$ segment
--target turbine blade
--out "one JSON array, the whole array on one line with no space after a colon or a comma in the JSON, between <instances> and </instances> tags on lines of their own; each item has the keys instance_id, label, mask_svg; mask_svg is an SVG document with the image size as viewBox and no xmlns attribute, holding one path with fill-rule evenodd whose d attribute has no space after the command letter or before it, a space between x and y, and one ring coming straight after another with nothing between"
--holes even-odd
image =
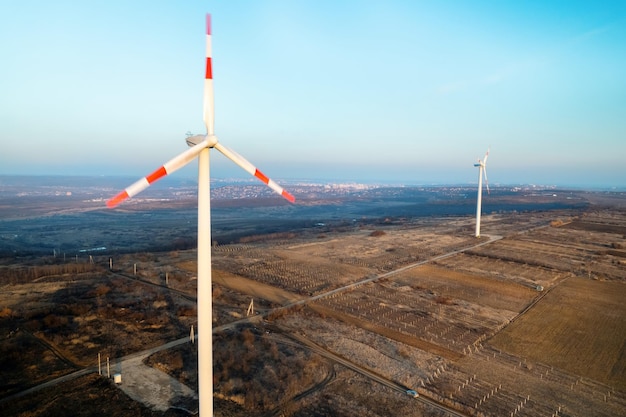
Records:
<instances>
[{"instance_id":1,"label":"turbine blade","mask_svg":"<svg viewBox=\"0 0 626 417\"><path fill-rule=\"evenodd\" d=\"M207 13L206 18L206 64L205 77L203 101L203 118L207 131L207 135L212 136L214 133L214 92L212 70L212 59L211 36L211 15Z\"/></svg>"},{"instance_id":2,"label":"turbine blade","mask_svg":"<svg viewBox=\"0 0 626 417\"><path fill-rule=\"evenodd\" d=\"M280 186L274 181L269 178L248 161L243 157L234 151L217 142L213 147L218 150L228 158L249 173L257 178L267 185L273 190L292 203L295 202L295 197Z\"/></svg>"},{"instance_id":3,"label":"turbine blade","mask_svg":"<svg viewBox=\"0 0 626 417\"><path fill-rule=\"evenodd\" d=\"M483 173L487 190L488 194L490 194L489 184L488 181L487 177L486 166L483 166ZM485 159L486 161L486 158Z\"/></svg>"},{"instance_id":4,"label":"turbine blade","mask_svg":"<svg viewBox=\"0 0 626 417\"><path fill-rule=\"evenodd\" d=\"M489 155L489 149L488 149L482 162L483 166L485 166L487 161L487 159Z\"/></svg>"},{"instance_id":5,"label":"turbine blade","mask_svg":"<svg viewBox=\"0 0 626 417\"><path fill-rule=\"evenodd\" d=\"M201 150L207 147L207 141L204 141L188 149L163 165L150 174L140 179L107 201L107 207L112 208L116 206L125 200L139 193L156 181L165 176L172 173L181 168L191 161L199 154Z\"/></svg>"}]
</instances>

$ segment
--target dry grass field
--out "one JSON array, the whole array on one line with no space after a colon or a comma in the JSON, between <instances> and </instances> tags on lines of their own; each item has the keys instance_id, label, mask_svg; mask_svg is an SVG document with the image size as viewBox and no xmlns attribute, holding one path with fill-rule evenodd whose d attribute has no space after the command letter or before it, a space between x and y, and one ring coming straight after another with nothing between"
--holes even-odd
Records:
<instances>
[{"instance_id":1,"label":"dry grass field","mask_svg":"<svg viewBox=\"0 0 626 417\"><path fill-rule=\"evenodd\" d=\"M478 416L626 416L626 242L626 210L600 208L583 212L570 210L487 215L483 219L483 238L472 238L472 217L448 217L354 225L341 228L268 235L213 247L214 327L218 362L216 416L281 415L298 417L407 415L417 417L455 415ZM94 365L98 352L116 358L186 336L195 323L196 253L191 250L116 255L112 272L108 267L108 258L96 258L94 271L16 278L0 290L0 327L6 336L0 342L4 383L0 392L0 408L6 416L47 415L45 406L34 410L28 407L48 396L72 399L84 388L95 407L120 393L92 376L24 396L10 406L1 400L46 380ZM196 384L193 349L178 347L153 356L148 361L191 387ZM331 354L350 362L351 368L291 340L290 335L306 338ZM135 415L178 415L174 408L159 414L126 399L119 402ZM406 387L452 411L447 412L405 394ZM255 307L254 323L243 323L251 299ZM257 395L264 389L285 394L276 397ZM377 374L385 383L373 382L365 372ZM97 398L96 387L108 398ZM8 265L2 273L15 273Z\"/></svg>"},{"instance_id":2,"label":"dry grass field","mask_svg":"<svg viewBox=\"0 0 626 417\"><path fill-rule=\"evenodd\" d=\"M517 356L563 370L586 379L594 380L622 391L626 391L626 382L624 378L626 367L626 354L624 340L626 333L626 284L618 282L591 280L578 277L573 277L564 281L547 294L536 306L497 335L489 342L493 347Z\"/></svg>"}]
</instances>

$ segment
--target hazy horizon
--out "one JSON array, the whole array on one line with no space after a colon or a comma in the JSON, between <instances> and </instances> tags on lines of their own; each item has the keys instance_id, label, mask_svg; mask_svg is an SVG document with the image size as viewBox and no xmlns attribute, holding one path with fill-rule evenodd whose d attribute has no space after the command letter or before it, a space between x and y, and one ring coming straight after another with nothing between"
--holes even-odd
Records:
<instances>
[{"instance_id":1,"label":"hazy horizon","mask_svg":"<svg viewBox=\"0 0 626 417\"><path fill-rule=\"evenodd\" d=\"M476 184L478 172L472 165L491 148L487 168L490 184L536 184L595 189L625 188L626 184L626 140L626 3L617 1L593 2L477 2L269 1L159 3L114 1L81 3L62 1L51 3L37 0L0 5L0 42L5 58L0 71L3 94L0 100L0 175L119 175L140 178L186 149L185 132L203 133L202 100L205 44L204 13L212 13L216 132L223 144L237 151L273 179L319 178L324 180L417 184ZM246 173L213 151L211 172L215 178L246 177ZM195 162L173 175L194 178L198 166Z\"/></svg>"},{"instance_id":2,"label":"hazy horizon","mask_svg":"<svg viewBox=\"0 0 626 417\"><path fill-rule=\"evenodd\" d=\"M477 187L478 181L458 182L427 182L392 180L364 180L345 178L276 178L283 186L296 185L329 185L333 184L342 185L359 185L389 187L467 187ZM103 175L69 174L46 175L30 174L0 174L0 186L5 185L14 186L19 179L25 179L29 182L43 180L37 185L44 186L64 186L63 181L70 179L80 181L83 186L97 186L94 182L104 181L109 185L114 183L123 188L139 178L131 175ZM622 192L626 191L626 186L599 186L580 184L565 184L538 182L522 183L511 182L507 183L500 182L493 183L488 184L492 188L534 187L540 189L554 189L588 191L607 191ZM173 188L191 183L197 185L197 177L186 175L171 175L154 183L152 187L165 188ZM212 176L212 183L232 185L264 185L255 178L242 175L240 176ZM486 186L483 182L483 192L486 193Z\"/></svg>"}]
</instances>

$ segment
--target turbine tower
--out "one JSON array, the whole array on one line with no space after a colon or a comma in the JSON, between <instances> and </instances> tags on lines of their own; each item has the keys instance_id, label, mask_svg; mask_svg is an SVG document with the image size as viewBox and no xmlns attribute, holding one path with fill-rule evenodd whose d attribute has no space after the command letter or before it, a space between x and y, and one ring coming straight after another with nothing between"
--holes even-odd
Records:
<instances>
[{"instance_id":1,"label":"turbine tower","mask_svg":"<svg viewBox=\"0 0 626 417\"><path fill-rule=\"evenodd\" d=\"M475 236L480 238L481 205L482 203L482 182L484 177L487 188L487 192L489 193L489 187L487 178L486 167L486 163L489 153L489 149L485 155L483 160L478 159L478 163L474 164L474 166L479 168L478 177L478 189L477 202L476 221L476 225Z\"/></svg>"},{"instance_id":2,"label":"turbine tower","mask_svg":"<svg viewBox=\"0 0 626 417\"><path fill-rule=\"evenodd\" d=\"M198 286L197 290L198 326L198 365L199 411L200 417L213 417L212 307L211 260L211 238L209 149L215 148L250 174L258 178L272 189L290 202L294 202L295 198L240 155L219 143L214 131L214 103L211 44L211 16L207 13L206 20L206 66L204 87L203 112L207 133L203 135L188 136L186 140L190 148L169 161L150 174L134 183L108 201L107 206L111 208L142 191L155 181L181 168L198 156L198 219L197 240Z\"/></svg>"}]
</instances>

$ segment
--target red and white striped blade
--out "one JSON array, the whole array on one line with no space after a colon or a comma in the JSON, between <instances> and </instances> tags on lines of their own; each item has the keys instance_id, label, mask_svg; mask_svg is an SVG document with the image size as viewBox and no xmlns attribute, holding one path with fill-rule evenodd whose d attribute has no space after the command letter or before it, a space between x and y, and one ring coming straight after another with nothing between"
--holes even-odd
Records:
<instances>
[{"instance_id":1,"label":"red and white striped blade","mask_svg":"<svg viewBox=\"0 0 626 417\"><path fill-rule=\"evenodd\" d=\"M281 196L291 202L295 202L295 197L287 191L285 190L274 181L269 178L248 161L243 157L234 151L217 142L213 147L218 150L228 158L246 171L260 180Z\"/></svg>"},{"instance_id":2,"label":"red and white striped blade","mask_svg":"<svg viewBox=\"0 0 626 417\"><path fill-rule=\"evenodd\" d=\"M197 156L203 149L208 147L207 141L204 141L188 149L166 163L150 174L137 181L110 199L106 203L109 208L113 208L125 200L139 193L148 187L153 183L163 177L174 172L187 164Z\"/></svg>"},{"instance_id":3,"label":"red and white striped blade","mask_svg":"<svg viewBox=\"0 0 626 417\"><path fill-rule=\"evenodd\" d=\"M489 149L486 153L484 158L482 162L483 166L486 165L486 162L489 155Z\"/></svg>"},{"instance_id":4,"label":"red and white striped blade","mask_svg":"<svg viewBox=\"0 0 626 417\"><path fill-rule=\"evenodd\" d=\"M208 136L214 135L214 95L212 71L212 59L211 36L211 15L207 13L206 18L206 62L205 77L203 101L203 118L206 126Z\"/></svg>"}]
</instances>

